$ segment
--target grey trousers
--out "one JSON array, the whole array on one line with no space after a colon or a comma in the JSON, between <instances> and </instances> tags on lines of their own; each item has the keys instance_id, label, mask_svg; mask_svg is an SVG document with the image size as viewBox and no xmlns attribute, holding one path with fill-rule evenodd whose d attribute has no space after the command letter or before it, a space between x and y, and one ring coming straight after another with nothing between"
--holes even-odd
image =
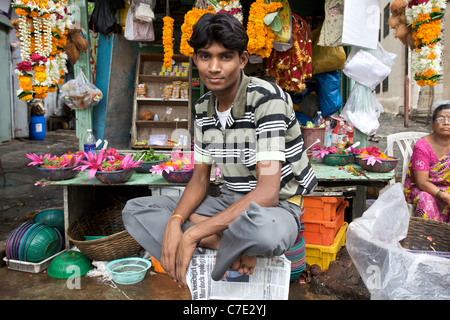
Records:
<instances>
[{"instance_id":1,"label":"grey trousers","mask_svg":"<svg viewBox=\"0 0 450 320\"><path fill-rule=\"evenodd\" d=\"M252 201L248 210L244 212L229 225L227 229L223 231L221 242L217 253L215 266L212 273L212 279L217 281L221 279L234 260L241 254L271 257L281 255L293 245L300 230L300 219L301 211L300 207L281 199L277 207L262 207ZM167 222L178 204L180 197L156 196L136 198L128 201L123 210L122 215L125 227L129 234L146 250L159 261L160 261L163 236ZM216 197L207 196L194 212L201 215L211 217L219 213L241 198L242 194L233 192L222 186L220 196ZM182 227L183 232L194 224L186 220Z\"/></svg>"}]
</instances>

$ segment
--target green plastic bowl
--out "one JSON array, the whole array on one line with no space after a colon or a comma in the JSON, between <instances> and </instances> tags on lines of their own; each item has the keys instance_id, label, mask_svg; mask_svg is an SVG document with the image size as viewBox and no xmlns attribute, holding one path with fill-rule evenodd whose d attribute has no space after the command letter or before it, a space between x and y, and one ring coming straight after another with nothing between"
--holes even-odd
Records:
<instances>
[{"instance_id":1,"label":"green plastic bowl","mask_svg":"<svg viewBox=\"0 0 450 320\"><path fill-rule=\"evenodd\" d=\"M41 222L45 224L56 228L61 231L64 231L64 210L62 209L53 208L51 209L46 209L39 212L38 212L34 218L35 223L36 222Z\"/></svg>"},{"instance_id":2,"label":"green plastic bowl","mask_svg":"<svg viewBox=\"0 0 450 320\"><path fill-rule=\"evenodd\" d=\"M25 261L37 263L42 261L56 254L60 249L60 237L56 230L49 226L45 226L33 235L28 245L25 249Z\"/></svg>"},{"instance_id":3,"label":"green plastic bowl","mask_svg":"<svg viewBox=\"0 0 450 320\"><path fill-rule=\"evenodd\" d=\"M70 277L80 277L85 275L88 271L92 269L92 265L90 259L88 258L80 252L76 251L65 251L54 258L47 269L47 273L50 277L58 279L67 279Z\"/></svg>"},{"instance_id":4,"label":"green plastic bowl","mask_svg":"<svg viewBox=\"0 0 450 320\"><path fill-rule=\"evenodd\" d=\"M324 156L324 163L330 166L341 166L346 165L350 160L350 156L351 158L352 154L346 154L342 155L338 154L329 154Z\"/></svg>"}]
</instances>

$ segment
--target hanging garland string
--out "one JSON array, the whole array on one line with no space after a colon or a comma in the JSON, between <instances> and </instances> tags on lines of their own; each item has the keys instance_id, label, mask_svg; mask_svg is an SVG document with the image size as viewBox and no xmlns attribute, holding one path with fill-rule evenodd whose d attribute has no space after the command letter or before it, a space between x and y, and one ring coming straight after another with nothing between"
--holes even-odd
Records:
<instances>
[{"instance_id":1,"label":"hanging garland string","mask_svg":"<svg viewBox=\"0 0 450 320\"><path fill-rule=\"evenodd\" d=\"M268 14L273 13L283 6L280 2L275 2L265 3L264 0L256 0L250 7L247 29L247 34L249 38L247 49L248 53L259 55L264 58L268 58L270 55L273 47L274 33L269 25L264 22L264 19Z\"/></svg>"},{"instance_id":2,"label":"hanging garland string","mask_svg":"<svg viewBox=\"0 0 450 320\"><path fill-rule=\"evenodd\" d=\"M174 40L173 35L174 19L166 15L163 19L163 24L164 22L163 29L162 41L164 48L164 65L167 69L172 67L172 60L174 52L173 51L173 42Z\"/></svg>"},{"instance_id":3,"label":"hanging garland string","mask_svg":"<svg viewBox=\"0 0 450 320\"><path fill-rule=\"evenodd\" d=\"M446 0L414 0L409 2L406 11L407 23L411 25L416 48L412 51L412 72L416 81L419 86L435 86L442 75L442 47L440 35L441 31L441 19L444 15L443 11L446 7Z\"/></svg>"},{"instance_id":4,"label":"hanging garland string","mask_svg":"<svg viewBox=\"0 0 450 320\"><path fill-rule=\"evenodd\" d=\"M67 12L67 0L15 0L12 6L18 16L19 24L21 56L22 62L18 63L15 71L19 80L19 89L16 93L19 98L24 101L28 101L34 99L44 99L48 92L53 92L57 90L57 84L62 84L67 71L66 64L67 56L64 52L64 48L66 44L68 15Z\"/></svg>"}]
</instances>

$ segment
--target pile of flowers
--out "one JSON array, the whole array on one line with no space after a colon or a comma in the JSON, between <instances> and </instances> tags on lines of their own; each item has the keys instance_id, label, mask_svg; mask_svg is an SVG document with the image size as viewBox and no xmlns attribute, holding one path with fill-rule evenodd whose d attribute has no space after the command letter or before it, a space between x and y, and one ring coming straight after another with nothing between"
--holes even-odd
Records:
<instances>
[{"instance_id":1,"label":"pile of flowers","mask_svg":"<svg viewBox=\"0 0 450 320\"><path fill-rule=\"evenodd\" d=\"M378 147L368 147L366 148L358 148L360 149L351 148L350 151L354 154L361 158L366 159L367 159L367 164L369 165L373 165L377 163L381 163L383 159L386 160L390 160L394 158L388 156L382 152L381 151L380 152Z\"/></svg>"},{"instance_id":2,"label":"pile of flowers","mask_svg":"<svg viewBox=\"0 0 450 320\"><path fill-rule=\"evenodd\" d=\"M15 0L12 6L18 16L19 24L21 55L22 62L18 63L15 72L18 76L19 82L19 89L16 93L19 98L24 101L28 101L34 99L44 99L48 92L53 92L57 90L57 84L62 84L67 71L66 64L67 56L64 52L68 32L67 25L69 17L67 7L67 0Z\"/></svg>"},{"instance_id":3,"label":"pile of flowers","mask_svg":"<svg viewBox=\"0 0 450 320\"><path fill-rule=\"evenodd\" d=\"M315 146L311 148L312 153L313 151L312 157L314 157L318 159L320 158L324 158L326 155L331 154L336 154L343 155L348 154L348 152L344 150L341 150L336 147L322 147L318 145Z\"/></svg>"},{"instance_id":4,"label":"pile of flowers","mask_svg":"<svg viewBox=\"0 0 450 320\"><path fill-rule=\"evenodd\" d=\"M212 6L214 6L214 10L218 13L223 13L223 12L231 14L238 20L239 20L242 25L243 23L243 18L242 7L239 0L232 0L228 1L222 1Z\"/></svg>"},{"instance_id":5,"label":"pile of flowers","mask_svg":"<svg viewBox=\"0 0 450 320\"><path fill-rule=\"evenodd\" d=\"M179 151L175 151L171 153L169 161L164 161L157 165L153 166L150 172L154 174L162 175L163 171L167 173L174 171L190 171L194 169L194 153L190 152L186 157L183 153Z\"/></svg>"},{"instance_id":6,"label":"pile of flowers","mask_svg":"<svg viewBox=\"0 0 450 320\"><path fill-rule=\"evenodd\" d=\"M280 2L271 2L267 3L263 0L256 0L250 7L247 29L247 34L249 38L247 49L249 53L259 55L264 58L268 58L272 52L274 37L275 37L274 33L269 24L266 24L265 18L270 14L274 13L283 6Z\"/></svg>"},{"instance_id":7,"label":"pile of flowers","mask_svg":"<svg viewBox=\"0 0 450 320\"><path fill-rule=\"evenodd\" d=\"M446 0L413 0L408 3L406 10L407 23L413 28L413 36L416 48L413 50L412 59L412 70L414 78L419 86L434 86L442 75L442 47L440 35L441 31L441 20L444 15L443 11L446 7Z\"/></svg>"},{"instance_id":8,"label":"pile of flowers","mask_svg":"<svg viewBox=\"0 0 450 320\"><path fill-rule=\"evenodd\" d=\"M173 50L173 42L174 40L173 35L174 19L166 15L163 19L163 24L164 22L163 29L162 41L164 48L164 59L163 63L166 68L171 68L172 66L172 58L174 53Z\"/></svg>"},{"instance_id":9,"label":"pile of flowers","mask_svg":"<svg viewBox=\"0 0 450 320\"><path fill-rule=\"evenodd\" d=\"M82 165L76 168L82 171L89 169L89 177L90 179L94 177L97 171L116 171L125 170L133 168L139 167L143 160L134 161L134 157L131 153L124 156L118 153L117 149L112 148L107 150L101 149L98 153L87 152L89 153L83 152L85 158L87 160L81 160Z\"/></svg>"},{"instance_id":10,"label":"pile of flowers","mask_svg":"<svg viewBox=\"0 0 450 320\"><path fill-rule=\"evenodd\" d=\"M26 154L26 157L32 161L27 166L38 166L44 168L65 168L74 167L79 165L84 156L83 152L79 151L81 152L73 153L69 152L64 154L59 157L55 155L48 154L42 155L38 155L31 153Z\"/></svg>"}]
</instances>

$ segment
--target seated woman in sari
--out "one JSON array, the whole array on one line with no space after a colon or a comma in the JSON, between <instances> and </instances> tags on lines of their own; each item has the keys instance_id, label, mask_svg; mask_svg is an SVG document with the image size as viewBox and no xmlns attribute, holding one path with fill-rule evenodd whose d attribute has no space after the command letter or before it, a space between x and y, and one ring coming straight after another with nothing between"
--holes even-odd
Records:
<instances>
[{"instance_id":1,"label":"seated woman in sari","mask_svg":"<svg viewBox=\"0 0 450 320\"><path fill-rule=\"evenodd\" d=\"M450 164L450 104L445 104L436 108L433 114L431 126L433 132L418 140L414 146L413 153L409 164L407 176L405 180L405 190L406 200L416 206L416 216L450 223L450 218L449 214L450 208L450 172L449 168Z\"/></svg>"}]
</instances>

